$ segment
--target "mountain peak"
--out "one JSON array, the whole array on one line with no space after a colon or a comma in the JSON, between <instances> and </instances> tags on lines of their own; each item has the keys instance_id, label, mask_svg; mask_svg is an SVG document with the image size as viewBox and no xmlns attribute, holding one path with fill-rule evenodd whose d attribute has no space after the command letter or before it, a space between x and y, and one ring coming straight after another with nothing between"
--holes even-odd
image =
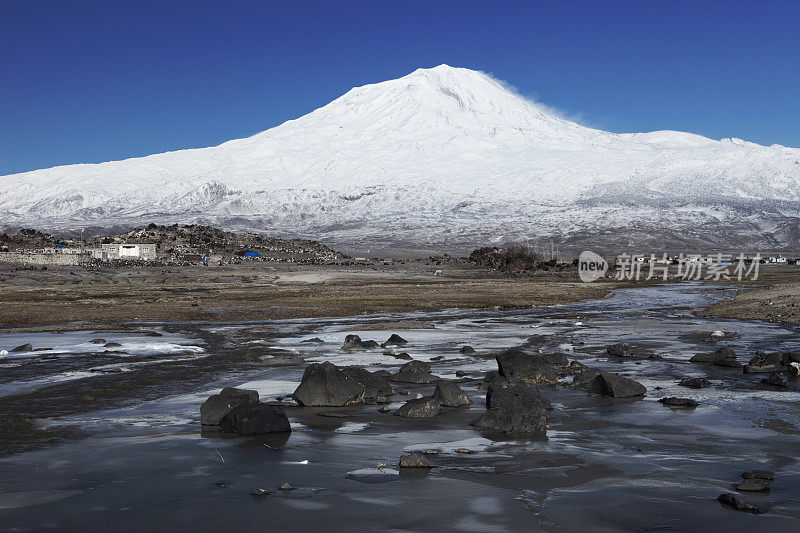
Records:
<instances>
[{"instance_id":1,"label":"mountain peak","mask_svg":"<svg viewBox=\"0 0 800 533\"><path fill-rule=\"evenodd\" d=\"M567 232L606 227L606 218L632 206L630 223L652 216L647 205L739 206L757 201L800 212L800 150L778 150L732 141L721 142L669 131L640 134L616 134L590 129L563 119L518 95L484 72L446 65L416 70L400 78L354 88L324 107L248 138L231 141L215 147L180 151L96 165L71 165L0 178L0 224L33 224L45 228L127 221L189 222L197 219L246 224L280 234L301 234L341 242L370 238L379 241L458 239L458 235L529 235L545 231ZM669 219L679 220L681 212L670 212Z\"/></svg>"}]
</instances>

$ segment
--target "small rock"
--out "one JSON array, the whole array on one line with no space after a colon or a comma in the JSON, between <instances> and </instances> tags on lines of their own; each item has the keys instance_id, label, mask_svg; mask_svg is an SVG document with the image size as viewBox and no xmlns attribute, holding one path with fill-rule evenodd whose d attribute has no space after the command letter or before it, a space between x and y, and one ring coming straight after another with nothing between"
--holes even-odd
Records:
<instances>
[{"instance_id":1,"label":"small rock","mask_svg":"<svg viewBox=\"0 0 800 533\"><path fill-rule=\"evenodd\" d=\"M455 383L451 381L443 380L438 382L434 391L433 397L439 399L442 403L442 405L449 407L458 407L472 403L464 391Z\"/></svg>"},{"instance_id":2,"label":"small rock","mask_svg":"<svg viewBox=\"0 0 800 533\"><path fill-rule=\"evenodd\" d=\"M406 345L409 342L396 334L392 334L388 340L380 345L380 346L384 348L389 347L401 347Z\"/></svg>"},{"instance_id":3,"label":"small rock","mask_svg":"<svg viewBox=\"0 0 800 533\"><path fill-rule=\"evenodd\" d=\"M770 486L770 481L766 479L758 478L746 478L737 486L737 490L742 491L756 492L761 491L765 491L769 490Z\"/></svg>"},{"instance_id":4,"label":"small rock","mask_svg":"<svg viewBox=\"0 0 800 533\"><path fill-rule=\"evenodd\" d=\"M343 350L362 350L373 349L379 347L379 345L376 341L372 340L362 341L358 335L351 334L346 336L343 346L340 348Z\"/></svg>"},{"instance_id":5,"label":"small rock","mask_svg":"<svg viewBox=\"0 0 800 533\"><path fill-rule=\"evenodd\" d=\"M294 490L295 486L294 488L291 484L284 482L279 488L279 490L287 491L290 490Z\"/></svg>"},{"instance_id":6,"label":"small rock","mask_svg":"<svg viewBox=\"0 0 800 533\"><path fill-rule=\"evenodd\" d=\"M587 387L589 392L617 398L625 398L645 395L647 389L639 383L631 379L611 373L601 373L590 382Z\"/></svg>"},{"instance_id":7,"label":"small rock","mask_svg":"<svg viewBox=\"0 0 800 533\"><path fill-rule=\"evenodd\" d=\"M301 405L306 406L342 406L363 403L365 387L357 381L349 376L331 363L326 361L320 364L312 364L306 368L300 384L291 396Z\"/></svg>"},{"instance_id":8,"label":"small rock","mask_svg":"<svg viewBox=\"0 0 800 533\"><path fill-rule=\"evenodd\" d=\"M388 405L385 405L379 409L378 412L385 413L391 412L390 411L390 407L389 409Z\"/></svg>"},{"instance_id":9,"label":"small rock","mask_svg":"<svg viewBox=\"0 0 800 533\"><path fill-rule=\"evenodd\" d=\"M252 496L267 496L269 493L269 491L259 488L257 488L250 492L251 497Z\"/></svg>"},{"instance_id":10,"label":"small rock","mask_svg":"<svg viewBox=\"0 0 800 533\"><path fill-rule=\"evenodd\" d=\"M749 512L755 514L760 514L764 512L764 509L753 505L746 501L739 495L728 493L723 493L717 498L720 503L730 506L742 512Z\"/></svg>"},{"instance_id":11,"label":"small rock","mask_svg":"<svg viewBox=\"0 0 800 533\"><path fill-rule=\"evenodd\" d=\"M459 352L464 355L472 355L476 353L475 349L472 346L466 345L459 349Z\"/></svg>"},{"instance_id":12,"label":"small rock","mask_svg":"<svg viewBox=\"0 0 800 533\"><path fill-rule=\"evenodd\" d=\"M456 377L461 378L466 376L466 372L461 370L459 370L455 372Z\"/></svg>"},{"instance_id":13,"label":"small rock","mask_svg":"<svg viewBox=\"0 0 800 533\"><path fill-rule=\"evenodd\" d=\"M105 346L102 346L106 348L121 347L122 345L121 343L113 342L109 342L103 345Z\"/></svg>"},{"instance_id":14,"label":"small rock","mask_svg":"<svg viewBox=\"0 0 800 533\"><path fill-rule=\"evenodd\" d=\"M437 399L433 398L422 398L408 401L399 409L395 412L395 415L408 418L432 418L439 414L441 406L441 402Z\"/></svg>"},{"instance_id":15,"label":"small rock","mask_svg":"<svg viewBox=\"0 0 800 533\"><path fill-rule=\"evenodd\" d=\"M95 344L106 344L107 341L105 339L101 338L97 338L90 340L90 343Z\"/></svg>"},{"instance_id":16,"label":"small rock","mask_svg":"<svg viewBox=\"0 0 800 533\"><path fill-rule=\"evenodd\" d=\"M413 360L403 365L398 372L390 377L390 381L409 383L422 384L432 383L438 381L438 377L431 374L430 365L422 361Z\"/></svg>"},{"instance_id":17,"label":"small rock","mask_svg":"<svg viewBox=\"0 0 800 533\"><path fill-rule=\"evenodd\" d=\"M455 453L462 454L473 454L475 453L474 450L473 450L466 448L458 448L454 450Z\"/></svg>"},{"instance_id":18,"label":"small rock","mask_svg":"<svg viewBox=\"0 0 800 533\"><path fill-rule=\"evenodd\" d=\"M670 397L666 397L658 400L662 404L672 407L695 407L699 405L697 401L690 399L686 398Z\"/></svg>"},{"instance_id":19,"label":"small rock","mask_svg":"<svg viewBox=\"0 0 800 533\"><path fill-rule=\"evenodd\" d=\"M291 431L290 423L283 409L277 406L260 403L253 403L237 406L224 416L220 422L220 427L223 432L244 435L258 435L270 433L282 433Z\"/></svg>"},{"instance_id":20,"label":"small rock","mask_svg":"<svg viewBox=\"0 0 800 533\"><path fill-rule=\"evenodd\" d=\"M399 463L399 468L432 468L433 466L429 458L423 454L417 453L411 453L400 458Z\"/></svg>"},{"instance_id":21,"label":"small rock","mask_svg":"<svg viewBox=\"0 0 800 533\"><path fill-rule=\"evenodd\" d=\"M785 388L789 386L788 380L780 373L776 372L772 372L767 378L760 380L761 383L773 386Z\"/></svg>"},{"instance_id":22,"label":"small rock","mask_svg":"<svg viewBox=\"0 0 800 533\"><path fill-rule=\"evenodd\" d=\"M210 396L202 405L200 410L201 414L201 425L218 425L224 416L237 406L259 402L259 397L258 392L253 390L240 389L231 387L226 387L218 394Z\"/></svg>"},{"instance_id":23,"label":"small rock","mask_svg":"<svg viewBox=\"0 0 800 533\"><path fill-rule=\"evenodd\" d=\"M29 344L24 344L16 347L10 350L8 351L12 353L23 352L28 352L33 351L33 349L32 345L28 343Z\"/></svg>"},{"instance_id":24,"label":"small rock","mask_svg":"<svg viewBox=\"0 0 800 533\"><path fill-rule=\"evenodd\" d=\"M678 385L689 388L698 389L704 388L710 385L710 381L706 378L688 377L681 379Z\"/></svg>"},{"instance_id":25,"label":"small rock","mask_svg":"<svg viewBox=\"0 0 800 533\"><path fill-rule=\"evenodd\" d=\"M741 365L738 360L734 351L728 348L723 347L711 353L707 353L697 354L690 359L690 362L712 364L717 366L734 367L740 367Z\"/></svg>"},{"instance_id":26,"label":"small rock","mask_svg":"<svg viewBox=\"0 0 800 533\"><path fill-rule=\"evenodd\" d=\"M324 344L325 341L321 339L318 337L314 337L312 338L306 339L301 341L301 343L314 344Z\"/></svg>"},{"instance_id":27,"label":"small rock","mask_svg":"<svg viewBox=\"0 0 800 533\"><path fill-rule=\"evenodd\" d=\"M775 476L774 472L761 470L756 470L754 471L744 472L742 475L743 478L748 479L754 478L755 479L763 479L771 481L775 481Z\"/></svg>"}]
</instances>

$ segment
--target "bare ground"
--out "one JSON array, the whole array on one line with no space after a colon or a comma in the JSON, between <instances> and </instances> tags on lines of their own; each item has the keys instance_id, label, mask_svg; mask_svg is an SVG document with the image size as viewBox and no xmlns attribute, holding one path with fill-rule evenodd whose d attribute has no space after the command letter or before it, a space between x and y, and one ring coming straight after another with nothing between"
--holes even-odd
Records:
<instances>
[{"instance_id":1,"label":"bare ground","mask_svg":"<svg viewBox=\"0 0 800 533\"><path fill-rule=\"evenodd\" d=\"M353 268L312 266L306 267L288 267L284 264L256 263L252 265L213 267L145 267L81 269L52 267L45 271L20 269L7 266L0 268L0 327L18 330L22 328L39 329L49 326L80 327L88 322L95 328L118 325L140 319L167 321L232 321L355 315L366 313L402 312L464 308L520 307L558 304L606 296L615 282L582 284L573 273L544 273L534 277L508 278L490 272L467 268L450 270L443 276L433 276L433 270L424 265L379 268L372 266Z\"/></svg>"}]
</instances>

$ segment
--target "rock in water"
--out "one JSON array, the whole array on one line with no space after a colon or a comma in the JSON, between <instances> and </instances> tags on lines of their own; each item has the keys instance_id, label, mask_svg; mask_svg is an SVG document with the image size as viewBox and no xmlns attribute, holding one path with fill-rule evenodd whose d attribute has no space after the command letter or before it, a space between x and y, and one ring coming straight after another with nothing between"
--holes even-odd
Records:
<instances>
[{"instance_id":1,"label":"rock in water","mask_svg":"<svg viewBox=\"0 0 800 533\"><path fill-rule=\"evenodd\" d=\"M689 388L698 389L704 388L710 385L710 381L705 378L696 378L689 377L681 379L678 385Z\"/></svg>"},{"instance_id":2,"label":"rock in water","mask_svg":"<svg viewBox=\"0 0 800 533\"><path fill-rule=\"evenodd\" d=\"M614 374L608 373L601 373L596 377L590 381L587 387L588 392L616 398L623 398L641 396L645 394L647 390L643 385L634 380Z\"/></svg>"},{"instance_id":3,"label":"rock in water","mask_svg":"<svg viewBox=\"0 0 800 533\"><path fill-rule=\"evenodd\" d=\"M614 357L646 357L652 354L647 350L638 346L625 344L620 342L606 347L607 354Z\"/></svg>"},{"instance_id":4,"label":"rock in water","mask_svg":"<svg viewBox=\"0 0 800 533\"><path fill-rule=\"evenodd\" d=\"M761 373L784 372L788 372L791 361L789 357L789 352L778 352L767 354L757 352L756 356L750 360L748 364L744 366L744 373Z\"/></svg>"},{"instance_id":5,"label":"rock in water","mask_svg":"<svg viewBox=\"0 0 800 533\"><path fill-rule=\"evenodd\" d=\"M219 425L222 418L227 414L235 407L252 403L257 403L259 399L258 391L226 387L218 394L210 396L201 406L201 425Z\"/></svg>"},{"instance_id":6,"label":"rock in water","mask_svg":"<svg viewBox=\"0 0 800 533\"><path fill-rule=\"evenodd\" d=\"M742 491L748 491L753 492L766 491L770 489L770 481L766 479L760 478L754 478L753 477L744 479L737 487L737 490Z\"/></svg>"},{"instance_id":7,"label":"rock in water","mask_svg":"<svg viewBox=\"0 0 800 533\"><path fill-rule=\"evenodd\" d=\"M470 404L472 403L464 391L454 382L445 380L441 380L437 384L434 392L433 397L440 400L443 405L449 407L457 407Z\"/></svg>"},{"instance_id":8,"label":"rock in water","mask_svg":"<svg viewBox=\"0 0 800 533\"><path fill-rule=\"evenodd\" d=\"M318 364L313 364L306 368L301 383L291 396L302 406L342 406L362 403L365 387L361 384L340 371L336 366L329 362Z\"/></svg>"},{"instance_id":9,"label":"rock in water","mask_svg":"<svg viewBox=\"0 0 800 533\"><path fill-rule=\"evenodd\" d=\"M406 345L409 342L396 334L392 334L388 340L380 345L380 346L384 348L391 347L401 347Z\"/></svg>"},{"instance_id":10,"label":"rock in water","mask_svg":"<svg viewBox=\"0 0 800 533\"><path fill-rule=\"evenodd\" d=\"M741 366L737 359L735 352L728 348L721 348L711 353L697 354L690 359L690 362L699 363L706 363L718 366L737 367Z\"/></svg>"},{"instance_id":11,"label":"rock in water","mask_svg":"<svg viewBox=\"0 0 800 533\"><path fill-rule=\"evenodd\" d=\"M411 453L400 458L399 463L399 468L432 468L433 466L430 460L426 455L419 453Z\"/></svg>"},{"instance_id":12,"label":"rock in water","mask_svg":"<svg viewBox=\"0 0 800 533\"><path fill-rule=\"evenodd\" d=\"M101 338L97 338L90 340L90 343L95 344L106 344L107 341L105 339Z\"/></svg>"},{"instance_id":13,"label":"rock in water","mask_svg":"<svg viewBox=\"0 0 800 533\"><path fill-rule=\"evenodd\" d=\"M760 514L764 512L764 509L753 505L743 499L742 497L735 494L727 493L723 493L717 498L720 503L730 506L740 511L753 513L754 514Z\"/></svg>"},{"instance_id":14,"label":"rock in water","mask_svg":"<svg viewBox=\"0 0 800 533\"><path fill-rule=\"evenodd\" d=\"M760 470L745 472L741 475L745 479L764 479L770 481L775 481L775 476L774 472L770 471Z\"/></svg>"},{"instance_id":15,"label":"rock in water","mask_svg":"<svg viewBox=\"0 0 800 533\"><path fill-rule=\"evenodd\" d=\"M379 345L375 340L362 341L358 335L350 334L345 337L344 345L340 348L343 350L362 350L371 349L379 347Z\"/></svg>"},{"instance_id":16,"label":"rock in water","mask_svg":"<svg viewBox=\"0 0 800 533\"><path fill-rule=\"evenodd\" d=\"M261 403L256 403L238 406L234 408L220 420L220 427L224 433L235 433L241 435L257 435L273 433L291 432L291 427L288 419L282 407Z\"/></svg>"},{"instance_id":17,"label":"rock in water","mask_svg":"<svg viewBox=\"0 0 800 533\"><path fill-rule=\"evenodd\" d=\"M789 386L788 380L780 373L776 372L772 372L769 377L762 379L761 383L779 387L785 388Z\"/></svg>"},{"instance_id":18,"label":"rock in water","mask_svg":"<svg viewBox=\"0 0 800 533\"><path fill-rule=\"evenodd\" d=\"M389 378L391 381L409 383L423 384L436 382L440 379L430 373L430 365L424 362L413 360L403 365L398 372Z\"/></svg>"},{"instance_id":19,"label":"rock in water","mask_svg":"<svg viewBox=\"0 0 800 533\"><path fill-rule=\"evenodd\" d=\"M558 380L558 375L555 369L549 364L545 360L542 355L529 353L519 348L512 348L497 355L496 359L498 366L498 373L502 376L510 380L521 381L527 384L549 384L554 383ZM564 358L563 366L567 365L566 356Z\"/></svg>"},{"instance_id":20,"label":"rock in water","mask_svg":"<svg viewBox=\"0 0 800 533\"><path fill-rule=\"evenodd\" d=\"M324 340L318 337L315 337L307 339L301 341L301 343L314 344L324 344Z\"/></svg>"},{"instance_id":21,"label":"rock in water","mask_svg":"<svg viewBox=\"0 0 800 533\"><path fill-rule=\"evenodd\" d=\"M600 375L599 371L591 368L587 368L574 375L572 385L578 387L585 387L595 378Z\"/></svg>"},{"instance_id":22,"label":"rock in water","mask_svg":"<svg viewBox=\"0 0 800 533\"><path fill-rule=\"evenodd\" d=\"M658 400L662 404L672 407L695 407L699 405L697 401L690 399L686 398L670 397L666 397Z\"/></svg>"},{"instance_id":23,"label":"rock in water","mask_svg":"<svg viewBox=\"0 0 800 533\"><path fill-rule=\"evenodd\" d=\"M354 380L364 387L363 400L368 404L385 403L389 402L388 397L395 393L394 389L383 374L379 372L369 372L368 370L358 367L343 367L340 370L343 375Z\"/></svg>"},{"instance_id":24,"label":"rock in water","mask_svg":"<svg viewBox=\"0 0 800 533\"><path fill-rule=\"evenodd\" d=\"M475 349L471 346L469 345L465 345L459 349L459 352L464 355L472 355L476 353Z\"/></svg>"},{"instance_id":25,"label":"rock in water","mask_svg":"<svg viewBox=\"0 0 800 533\"><path fill-rule=\"evenodd\" d=\"M421 398L408 401L395 412L395 415L410 418L429 418L434 417L440 413L441 403L437 398Z\"/></svg>"},{"instance_id":26,"label":"rock in water","mask_svg":"<svg viewBox=\"0 0 800 533\"><path fill-rule=\"evenodd\" d=\"M33 351L33 349L32 345L28 343L29 344L24 344L16 347L10 350L8 351L12 353L21 352L28 352Z\"/></svg>"},{"instance_id":27,"label":"rock in water","mask_svg":"<svg viewBox=\"0 0 800 533\"><path fill-rule=\"evenodd\" d=\"M506 386L491 385L487 393L487 411L471 423L472 426L497 430L511 434L526 434L541 438L546 436L548 410L552 408L550 402L542 397L536 389L519 384Z\"/></svg>"}]
</instances>

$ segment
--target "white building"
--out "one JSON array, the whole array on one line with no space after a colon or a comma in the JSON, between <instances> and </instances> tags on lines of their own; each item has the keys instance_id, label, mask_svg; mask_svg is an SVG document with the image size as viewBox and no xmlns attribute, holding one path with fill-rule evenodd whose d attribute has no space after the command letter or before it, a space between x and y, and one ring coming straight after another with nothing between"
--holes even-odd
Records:
<instances>
[{"instance_id":1,"label":"white building","mask_svg":"<svg viewBox=\"0 0 800 533\"><path fill-rule=\"evenodd\" d=\"M113 244L101 244L103 259L112 260L118 259L127 260L155 260L157 256L156 244L132 243L117 243Z\"/></svg>"}]
</instances>

